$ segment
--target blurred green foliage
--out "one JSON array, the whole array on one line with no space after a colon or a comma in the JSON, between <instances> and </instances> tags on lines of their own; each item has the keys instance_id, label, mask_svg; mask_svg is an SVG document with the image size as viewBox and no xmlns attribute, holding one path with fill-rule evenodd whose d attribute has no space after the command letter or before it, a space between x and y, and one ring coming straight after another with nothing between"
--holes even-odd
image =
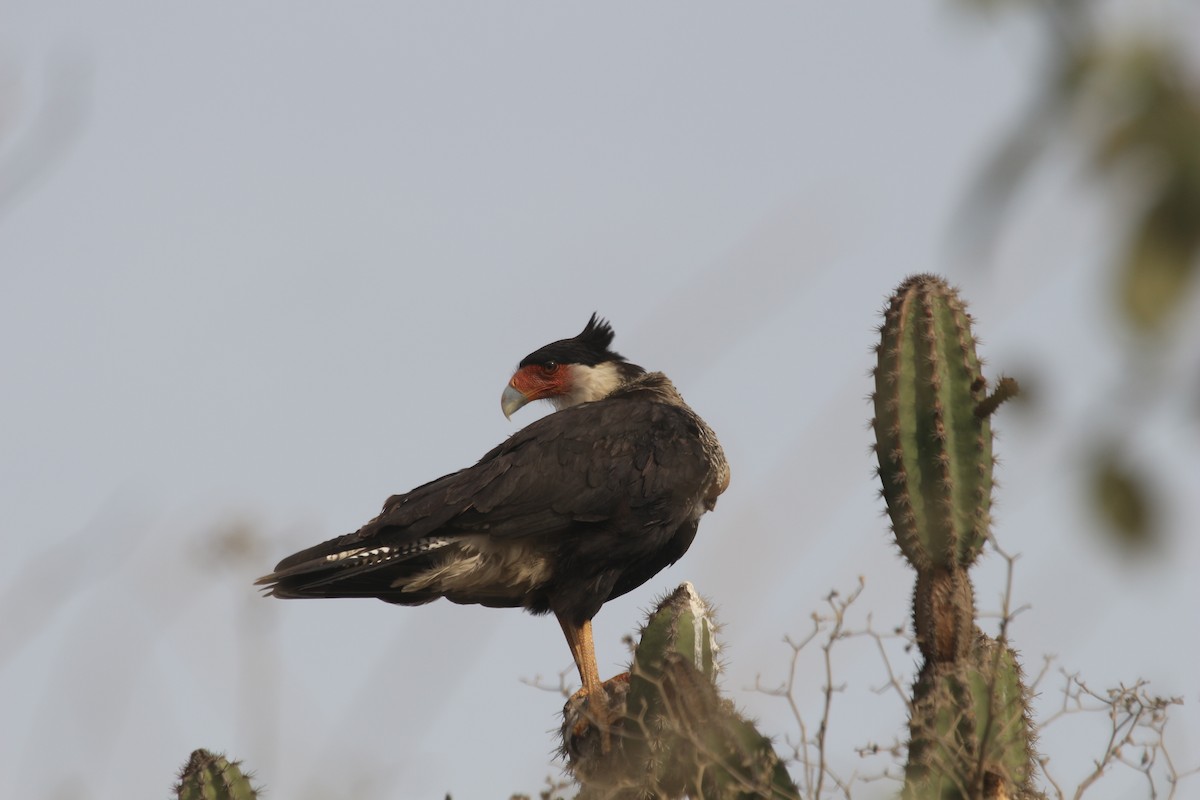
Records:
<instances>
[{"instance_id":1,"label":"blurred green foliage","mask_svg":"<svg viewBox=\"0 0 1200 800\"><path fill-rule=\"evenodd\" d=\"M994 237L1018 188L1025 183L1034 164L1055 143L1079 154L1095 175L1122 223L1115 228L1109 264L1115 316L1132 336L1126 357L1128 375L1137 371L1141 398L1132 405L1110 408L1113 414L1091 416L1087 438L1111 441L1111 452L1100 458L1088 458L1088 498L1124 547L1142 548L1164 540L1151 499L1171 500L1165 493L1152 491L1160 482L1152 470L1136 466L1124 451L1153 400L1171 389L1172 376L1152 366L1168 353L1183 348L1192 362L1200 361L1198 343L1180 340L1183 315L1197 304L1200 266L1200 75L1188 52L1200 40L1180 34L1196 9L1160 7L1114 20L1108 4L1069 0L1029 3L1022 0L960 0L964 6L990 13L1005 8L1032 14L1046 38L1046 65L1030 108L990 162L965 208L966 224L961 227L975 243ZM1200 385L1186 389L1200 395Z\"/></svg>"},{"instance_id":2,"label":"blurred green foliage","mask_svg":"<svg viewBox=\"0 0 1200 800\"><path fill-rule=\"evenodd\" d=\"M1093 467L1093 502L1109 522L1116 541L1123 549L1136 552L1144 552L1159 544L1158 534L1151 488L1147 485L1141 473L1123 462L1115 451L1108 450L1101 453L1095 460Z\"/></svg>"}]
</instances>

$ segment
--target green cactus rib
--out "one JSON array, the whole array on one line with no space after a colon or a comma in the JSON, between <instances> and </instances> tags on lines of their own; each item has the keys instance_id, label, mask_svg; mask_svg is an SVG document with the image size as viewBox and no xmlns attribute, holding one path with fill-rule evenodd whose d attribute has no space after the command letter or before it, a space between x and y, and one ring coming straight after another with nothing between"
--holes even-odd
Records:
<instances>
[{"instance_id":1,"label":"green cactus rib","mask_svg":"<svg viewBox=\"0 0 1200 800\"><path fill-rule=\"evenodd\" d=\"M645 736L654 791L664 797L688 796L729 800L750 800L754 798L796 798L799 793L769 740L719 696L715 683L718 671L716 625L710 608L690 583L685 583L657 605L642 630L631 671L626 733Z\"/></svg>"},{"instance_id":2,"label":"green cactus rib","mask_svg":"<svg viewBox=\"0 0 1200 800\"><path fill-rule=\"evenodd\" d=\"M663 661L668 653L675 653L694 665L700 672L710 679L714 679L719 667L717 659L718 646L715 634L715 622L710 608L690 582L685 582L659 602L642 628L631 674L636 686L637 679L655 680L661 672Z\"/></svg>"},{"instance_id":3,"label":"green cactus rib","mask_svg":"<svg viewBox=\"0 0 1200 800\"><path fill-rule=\"evenodd\" d=\"M968 658L957 664L927 664L915 685L909 754L903 797L907 800L955 800L987 796L1030 798L1041 796L1031 788L1035 757L1032 747L1033 734L1027 693L1023 686L1020 667L1013 651L980 634ZM1003 788L1001 794L989 794L997 787Z\"/></svg>"},{"instance_id":4,"label":"green cactus rib","mask_svg":"<svg viewBox=\"0 0 1200 800\"><path fill-rule=\"evenodd\" d=\"M612 751L607 753L588 740L591 730L576 735L570 717L564 717L563 752L568 756L570 768L581 785L580 799L627 800L686 796L711 800L748 800L762 798L798 798L798 791L769 740L720 696L715 683L719 668L717 626L710 607L688 582L663 599L648 616L635 651L627 693L621 696L621 714Z\"/></svg>"},{"instance_id":5,"label":"green cactus rib","mask_svg":"<svg viewBox=\"0 0 1200 800\"><path fill-rule=\"evenodd\" d=\"M753 724L735 712L729 702L721 698L711 680L679 657L667 659L663 680L663 696L668 699L663 728L672 732L671 759L664 761L659 771L658 785L668 789L668 796L684 796L717 800L761 800L765 798L796 800L798 791L768 738L759 732Z\"/></svg>"},{"instance_id":6,"label":"green cactus rib","mask_svg":"<svg viewBox=\"0 0 1200 800\"><path fill-rule=\"evenodd\" d=\"M884 311L874 391L876 450L884 496L895 535L904 556L919 570L969 566L978 557L987 536L992 485L992 437L989 414L975 414L987 395L968 314L956 291L935 275L915 275L902 283Z\"/></svg>"},{"instance_id":7,"label":"green cactus rib","mask_svg":"<svg viewBox=\"0 0 1200 800\"><path fill-rule=\"evenodd\" d=\"M242 772L239 762L229 762L224 755L214 754L202 748L194 751L180 773L176 789L178 800L254 800L259 796L250 781L250 776Z\"/></svg>"},{"instance_id":8,"label":"green cactus rib","mask_svg":"<svg viewBox=\"0 0 1200 800\"><path fill-rule=\"evenodd\" d=\"M681 777L675 773L691 771L691 743L681 740L678 729L684 718L708 715L707 694L692 692L690 698L682 697L675 690L684 671L680 667L690 665L700 681L714 688L718 668L716 624L709 607L690 582L685 582L658 602L642 627L630 671L630 681L623 727L629 735L624 747L631 763L646 763L658 766L648 770L640 767L634 770L649 773L660 790L668 786L682 792Z\"/></svg>"},{"instance_id":9,"label":"green cactus rib","mask_svg":"<svg viewBox=\"0 0 1200 800\"><path fill-rule=\"evenodd\" d=\"M1009 786L1024 792L1030 786L1034 769L1033 732L1028 693L1024 686L1022 672L1015 651L987 637L980 637L974 652L975 669L968 673L972 704L981 711L976 715L976 735L981 746L985 774L1001 779Z\"/></svg>"},{"instance_id":10,"label":"green cactus rib","mask_svg":"<svg viewBox=\"0 0 1200 800\"><path fill-rule=\"evenodd\" d=\"M657 602L641 629L627 684L609 686L610 703L619 716L615 747L608 753L601 747L593 726L578 726L579 714L569 701L563 711L562 748L574 776L585 788L630 788L636 797L645 786L673 782L670 772L679 738L668 731L673 699L664 674L676 664L687 665L712 687L717 670L715 624L710 609L691 584L686 582ZM675 703L674 711L695 707L686 703Z\"/></svg>"}]
</instances>

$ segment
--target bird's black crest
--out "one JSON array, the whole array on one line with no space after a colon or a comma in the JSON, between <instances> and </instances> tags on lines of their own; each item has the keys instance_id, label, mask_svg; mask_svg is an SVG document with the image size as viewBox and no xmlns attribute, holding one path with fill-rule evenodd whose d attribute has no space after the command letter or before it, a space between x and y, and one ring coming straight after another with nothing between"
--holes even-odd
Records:
<instances>
[{"instance_id":1,"label":"bird's black crest","mask_svg":"<svg viewBox=\"0 0 1200 800\"><path fill-rule=\"evenodd\" d=\"M609 348L615 334L609 322L593 313L584 329L575 337L554 342L535 351L521 360L520 366L553 362L594 366L599 363L615 361L621 362L625 361L624 357Z\"/></svg>"}]
</instances>

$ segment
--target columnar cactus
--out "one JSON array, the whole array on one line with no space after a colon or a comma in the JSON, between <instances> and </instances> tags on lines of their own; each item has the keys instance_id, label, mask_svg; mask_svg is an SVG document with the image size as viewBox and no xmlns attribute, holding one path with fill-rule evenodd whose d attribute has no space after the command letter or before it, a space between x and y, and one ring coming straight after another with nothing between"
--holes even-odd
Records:
<instances>
[{"instance_id":1,"label":"columnar cactus","mask_svg":"<svg viewBox=\"0 0 1200 800\"><path fill-rule=\"evenodd\" d=\"M1036 796L1031 788L1033 755L1027 696L1014 652L980 632L975 622L973 589L967 571L981 552L989 534L993 463L990 417L1001 402L1016 393L1016 382L1005 378L989 396L971 329L971 319L956 291L935 275L915 275L902 283L884 311L874 393L876 449L883 492L898 548L918 573L913 604L914 630L925 662L914 688L905 797L913 800Z\"/></svg>"},{"instance_id":2,"label":"columnar cactus","mask_svg":"<svg viewBox=\"0 0 1200 800\"><path fill-rule=\"evenodd\" d=\"M993 464L990 415L977 416L974 411L986 397L986 386L970 326L971 320L956 292L935 276L917 275L903 282L889 303L881 330L876 381L874 426L883 490L898 545L916 569L970 567L983 548L989 524Z\"/></svg>"},{"instance_id":3,"label":"columnar cactus","mask_svg":"<svg viewBox=\"0 0 1200 800\"><path fill-rule=\"evenodd\" d=\"M687 582L660 602L642 629L629 674L615 678L607 684L617 721L612 732L613 745L607 753L600 744L600 733L580 719L583 703L569 701L564 711L563 746L571 769L583 788L578 798L618 799L692 797L725 800L760 798L798 798L798 792L768 739L721 697L716 687L719 648L712 610Z\"/></svg>"},{"instance_id":4,"label":"columnar cactus","mask_svg":"<svg viewBox=\"0 0 1200 800\"><path fill-rule=\"evenodd\" d=\"M254 800L259 796L250 781L250 777L242 772L240 762L230 762L223 755L215 754L203 749L194 751L180 773L178 782L175 788L178 800Z\"/></svg>"}]
</instances>

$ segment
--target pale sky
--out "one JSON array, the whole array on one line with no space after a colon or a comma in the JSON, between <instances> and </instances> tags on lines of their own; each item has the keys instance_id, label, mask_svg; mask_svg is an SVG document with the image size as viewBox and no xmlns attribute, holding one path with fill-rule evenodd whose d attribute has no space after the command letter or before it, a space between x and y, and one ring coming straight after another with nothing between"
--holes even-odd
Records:
<instances>
[{"instance_id":1,"label":"pale sky","mask_svg":"<svg viewBox=\"0 0 1200 800\"><path fill-rule=\"evenodd\" d=\"M951 4L755 3L183 3L4 1L0 10L0 420L0 599L0 798L161 798L194 747L243 757L274 798L496 798L536 790L561 767L553 758L561 698L521 682L569 670L573 662L554 619L443 603L407 609L367 600L288 602L259 598L250 582L292 551L361 526L389 496L466 465L546 409L528 408L506 422L498 398L518 359L547 342L577 333L593 310L612 320L620 353L671 378L722 439L734 480L684 560L599 613L595 639L604 678L627 661L622 641L654 599L687 579L717 604L725 629L727 694L781 741L797 729L784 702L746 689L784 679L790 653L781 638L803 634L826 593L867 580L856 623L889 628L906 621L913 578L888 539L867 450L872 333L886 294L910 272L944 272L970 300L991 370L1037 380L1038 414L1002 411L996 536L1018 560L1012 638L1034 673L1047 652L1100 688L1147 677L1158 694L1184 696L1168 732L1176 756L1200 753L1200 608L1196 415L1169 396L1140 425L1134 454L1172 488L1165 555L1132 565L1106 547L1081 498L1090 422L1123 370L1105 270L1115 240L1110 206L1072 153L1058 152L1020 201L991 263L965 259L946 243L970 183L1027 102L1041 54L1031 27L1004 17L971 17ZM842 771L865 770L853 747L904 734L899 700L869 691L885 679L874 645L855 640L838 649L837 678L850 684L834 709L830 756ZM1073 786L1104 747L1103 719L1042 739L1059 777ZM212 556L220 531L242 523L254 530L256 550L230 564ZM974 573L981 610L997 608L1003 565L993 556ZM823 676L816 658L800 665L801 706L815 715ZM1126 773L1098 786L1088 797L1136 797L1143 785ZM49 153L44 170L26 171L29 153ZM911 671L913 657L896 648L897 667ZM854 796L889 796L884 782Z\"/></svg>"}]
</instances>

